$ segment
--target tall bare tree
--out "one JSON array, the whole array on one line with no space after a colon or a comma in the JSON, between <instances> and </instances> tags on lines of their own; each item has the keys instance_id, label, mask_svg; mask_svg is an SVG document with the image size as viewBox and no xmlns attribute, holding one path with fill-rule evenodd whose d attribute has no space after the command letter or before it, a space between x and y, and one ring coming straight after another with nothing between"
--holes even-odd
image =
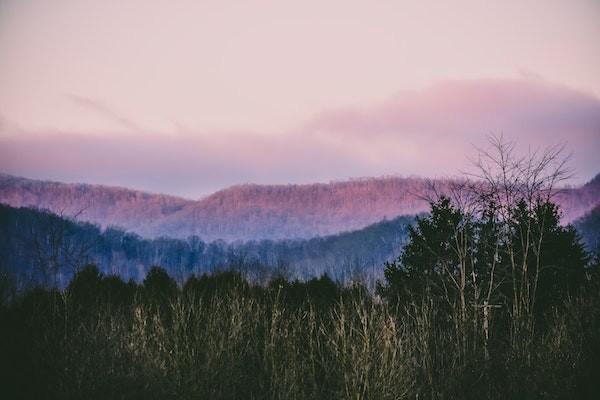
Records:
<instances>
[{"instance_id":1,"label":"tall bare tree","mask_svg":"<svg viewBox=\"0 0 600 400\"><path fill-rule=\"evenodd\" d=\"M564 153L565 145L553 145L519 154L516 149L516 143L499 136L489 136L487 149L478 148L478 153L474 162L475 172L467 174L472 178L471 191L474 195L480 213L488 212L496 239L491 262L486 303L488 305L494 288L495 271L498 260L505 258L510 267L512 290L512 308L513 334L517 336L522 328L531 328L531 315L534 311L541 269L541 254L550 203L558 188L558 184L568 179L571 175L567 163L570 157Z\"/></svg>"}]
</instances>

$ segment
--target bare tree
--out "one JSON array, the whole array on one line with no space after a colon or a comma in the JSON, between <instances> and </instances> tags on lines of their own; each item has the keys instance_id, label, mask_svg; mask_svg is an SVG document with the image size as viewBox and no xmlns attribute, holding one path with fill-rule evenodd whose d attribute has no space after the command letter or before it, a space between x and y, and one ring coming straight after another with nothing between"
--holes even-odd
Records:
<instances>
[{"instance_id":1,"label":"bare tree","mask_svg":"<svg viewBox=\"0 0 600 400\"><path fill-rule=\"evenodd\" d=\"M495 272L498 260L505 257L510 267L512 290L512 306L513 334L517 336L521 328L528 327L534 310L541 269L540 262L547 215L546 208L557 190L557 185L571 177L567 164L570 157L564 154L564 145L551 145L542 149L530 150L525 155L519 155L516 150L516 144L500 136L489 136L487 149L478 148L478 154L474 162L475 172L468 174L473 180L471 187L479 212L490 212L496 230L497 238L489 276L488 289L485 305L489 304L495 285ZM529 271L533 265L534 271Z\"/></svg>"},{"instance_id":2,"label":"bare tree","mask_svg":"<svg viewBox=\"0 0 600 400\"><path fill-rule=\"evenodd\" d=\"M420 197L432 204L436 203L442 198L448 198L461 217L453 228L449 245L452 252L450 259L439 258L442 273L439 277L442 290L449 305L456 308L458 319L457 331L463 339L462 348L466 351L468 324L472 323L473 334L477 336L482 332L487 356L487 344L493 308L499 308L497 293L498 288L509 281L512 286L511 297L506 303L510 305L513 328L513 337L518 340L523 329L531 326L540 276L545 227L551 199L557 190L557 185L570 177L569 171L566 167L569 157L564 155L564 146L556 145L533 151L529 150L523 156L516 152L516 143L505 140L503 136L489 136L487 148L477 148L477 156L474 161L475 172L465 173L465 179L446 181L442 183L430 182ZM505 276L506 264L510 272L510 277ZM502 262L502 274L498 273Z\"/></svg>"}]
</instances>

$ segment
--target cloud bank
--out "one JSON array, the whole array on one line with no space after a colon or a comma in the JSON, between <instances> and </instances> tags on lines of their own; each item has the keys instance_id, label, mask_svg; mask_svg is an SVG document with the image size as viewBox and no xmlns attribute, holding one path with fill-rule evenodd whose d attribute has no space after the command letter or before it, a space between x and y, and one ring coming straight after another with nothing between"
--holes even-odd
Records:
<instances>
[{"instance_id":1,"label":"cloud bank","mask_svg":"<svg viewBox=\"0 0 600 400\"><path fill-rule=\"evenodd\" d=\"M194 198L233 184L249 182L260 183L294 183L324 181L360 176L377 176L390 174L436 176L453 175L468 167L468 157L474 154L473 145L482 146L490 133L503 133L507 138L517 140L523 149L562 142L573 155L571 165L580 183L600 172L598 157L600 146L600 99L592 95L535 79L510 80L446 81L419 92L401 92L386 101L366 107L325 111L293 130L276 135L264 135L248 132L205 132L170 135L155 132L123 134L86 135L81 132L57 132L13 133L4 124L0 146L0 170L7 173L39 178L120 185ZM136 123L114 113L126 123L137 128ZM81 97L90 108L97 105L91 100Z\"/></svg>"}]
</instances>

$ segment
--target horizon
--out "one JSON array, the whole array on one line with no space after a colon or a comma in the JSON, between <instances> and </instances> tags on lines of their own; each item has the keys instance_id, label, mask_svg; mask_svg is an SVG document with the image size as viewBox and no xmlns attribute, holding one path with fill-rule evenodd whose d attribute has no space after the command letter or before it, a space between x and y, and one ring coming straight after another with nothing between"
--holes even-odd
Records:
<instances>
[{"instance_id":1,"label":"horizon","mask_svg":"<svg viewBox=\"0 0 600 400\"><path fill-rule=\"evenodd\" d=\"M270 187L306 187L324 185L324 186L366 181L381 180L391 180L395 179L404 180L429 181L451 181L465 179L472 180L472 178L461 175L453 175L426 177L428 176L395 174L391 174L376 176L362 176L350 177L343 179L335 179L327 181L319 181L296 183L266 183L244 182L234 184L220 188L195 198L182 196L176 194L165 192L156 192L129 186L111 185L107 184L82 181L72 181L38 178L16 175L0 171L0 176L39 182L63 184L68 185L78 185L98 187L130 191L159 196L166 196L194 202L208 198L215 194L232 189L247 186ZM584 186L600 176L600 171L583 182L573 183L570 178L560 185L557 190L576 188Z\"/></svg>"}]
</instances>

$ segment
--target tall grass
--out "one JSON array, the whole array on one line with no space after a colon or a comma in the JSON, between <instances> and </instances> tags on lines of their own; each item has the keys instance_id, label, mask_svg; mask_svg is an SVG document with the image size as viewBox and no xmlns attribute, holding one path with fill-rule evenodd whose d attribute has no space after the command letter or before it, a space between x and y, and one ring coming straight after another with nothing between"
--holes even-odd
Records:
<instances>
[{"instance_id":1,"label":"tall grass","mask_svg":"<svg viewBox=\"0 0 600 400\"><path fill-rule=\"evenodd\" d=\"M133 288L127 296L100 295L83 298L74 291L34 290L1 311L1 390L4 398L87 399L339 399L568 398L592 396L599 386L593 375L599 368L600 305L597 292L570 299L553 309L532 337L515 347L499 323L494 326L486 354L482 335L468 334L455 323L456 316L427 297L393 307L377 300L363 290L339 288L329 300L309 295L292 297L288 286L272 285L267 288L240 282L213 290L178 290L164 296L147 296L142 288Z\"/></svg>"}]
</instances>

